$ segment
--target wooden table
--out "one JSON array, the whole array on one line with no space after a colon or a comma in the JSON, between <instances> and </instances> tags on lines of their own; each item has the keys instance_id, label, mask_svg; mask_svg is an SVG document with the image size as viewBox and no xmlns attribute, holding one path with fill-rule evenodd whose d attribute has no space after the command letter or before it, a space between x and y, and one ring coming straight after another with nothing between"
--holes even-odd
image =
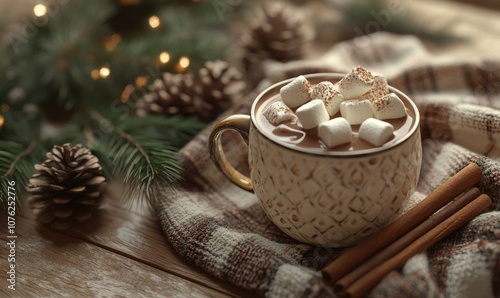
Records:
<instances>
[{"instance_id":1,"label":"wooden table","mask_svg":"<svg viewBox=\"0 0 500 298\"><path fill-rule=\"evenodd\" d=\"M106 202L85 226L66 232L54 231L37 223L29 209L23 208L22 214L16 216L15 235L17 234L15 255L16 275L16 292L9 290L5 278L1 278L0 297L51 297L55 296L88 297L105 296L132 297L223 297L246 296L245 292L208 275L195 268L189 266L177 255L164 236L154 213L147 208L125 204L114 194L121 194L114 184ZM1 252L0 267L6 273L8 251L4 242ZM2 238L6 241L7 217L2 214Z\"/></svg>"},{"instance_id":2,"label":"wooden table","mask_svg":"<svg viewBox=\"0 0 500 298\"><path fill-rule=\"evenodd\" d=\"M3 273L0 283L0 297L51 297L55 296L88 297L222 297L250 297L254 295L211 276L194 267L187 265L176 253L166 239L153 212L144 207L124 205L119 199L120 191L116 189L111 191L105 204L86 226L67 232L57 232L37 224L27 207L16 218L15 230L16 240L15 256L16 274L16 291L8 290L7 278L9 249L7 245L7 218L5 212L0 216L2 241L0 256L0 268ZM414 12L425 11L425 18L435 16L436 20L456 22L454 28L459 31L467 30L475 36L469 42L446 47L428 45L432 52L442 55L476 56L499 53L500 13L467 6L462 4L448 4L443 1L413 1L411 5Z\"/></svg>"}]
</instances>

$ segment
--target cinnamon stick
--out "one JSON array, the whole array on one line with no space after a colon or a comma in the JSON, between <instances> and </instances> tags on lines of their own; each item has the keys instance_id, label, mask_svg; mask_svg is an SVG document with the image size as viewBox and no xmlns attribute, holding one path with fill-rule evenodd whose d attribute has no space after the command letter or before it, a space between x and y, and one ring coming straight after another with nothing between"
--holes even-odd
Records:
<instances>
[{"instance_id":1,"label":"cinnamon stick","mask_svg":"<svg viewBox=\"0 0 500 298\"><path fill-rule=\"evenodd\" d=\"M441 223L397 254L359 279L338 296L345 297L360 297L366 294L390 272L402 266L413 256L423 251L464 225L482 212L492 204L492 201L488 195L482 194L466 206Z\"/></svg>"},{"instance_id":2,"label":"cinnamon stick","mask_svg":"<svg viewBox=\"0 0 500 298\"><path fill-rule=\"evenodd\" d=\"M400 238L385 248L344 276L334 283L334 290L337 292L343 292L352 284L370 271L398 253L442 222L464 207L472 201L481 195L480 189L473 187L458 197L422 223Z\"/></svg>"},{"instance_id":3,"label":"cinnamon stick","mask_svg":"<svg viewBox=\"0 0 500 298\"><path fill-rule=\"evenodd\" d=\"M323 278L327 281L336 281L355 268L382 249L414 228L459 195L473 186L478 183L482 176L482 172L480 167L472 162L457 173L437 188L422 201L403 215L373 235L364 240L333 261L322 270Z\"/></svg>"}]
</instances>

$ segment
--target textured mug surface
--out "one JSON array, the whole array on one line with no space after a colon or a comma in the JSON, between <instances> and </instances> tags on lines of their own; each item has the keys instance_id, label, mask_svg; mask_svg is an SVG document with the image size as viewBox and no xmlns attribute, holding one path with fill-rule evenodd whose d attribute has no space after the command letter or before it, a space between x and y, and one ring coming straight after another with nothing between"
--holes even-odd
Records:
<instances>
[{"instance_id":1,"label":"textured mug surface","mask_svg":"<svg viewBox=\"0 0 500 298\"><path fill-rule=\"evenodd\" d=\"M371 150L321 154L300 151L277 142L260 130L256 121L257 106L277 92L288 80L269 88L257 97L252 107L250 118L248 141L249 145L249 161L252 187L261 204L262 208L275 225L291 237L306 243L327 247L339 247L353 245L388 224L398 212L417 184L420 171L422 155L418 112L416 107L410 99L398 90L391 88L391 92L398 94L415 113L414 122L408 134L390 146ZM343 76L336 74L316 74L306 76L311 82L325 80L335 81Z\"/></svg>"}]
</instances>

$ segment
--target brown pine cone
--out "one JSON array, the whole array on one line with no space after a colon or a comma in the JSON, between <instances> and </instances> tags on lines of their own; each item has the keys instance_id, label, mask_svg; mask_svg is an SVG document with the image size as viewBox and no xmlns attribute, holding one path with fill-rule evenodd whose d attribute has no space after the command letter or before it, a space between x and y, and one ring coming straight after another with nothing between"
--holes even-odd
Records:
<instances>
[{"instance_id":1,"label":"brown pine cone","mask_svg":"<svg viewBox=\"0 0 500 298\"><path fill-rule=\"evenodd\" d=\"M196 100L196 108L198 113L203 119L212 120L236 102L240 101L242 98L242 93L245 86L242 74L235 68L231 66L225 61L218 60L216 61L207 61L204 65L198 72L200 89L199 88L198 100Z\"/></svg>"},{"instance_id":2,"label":"brown pine cone","mask_svg":"<svg viewBox=\"0 0 500 298\"><path fill-rule=\"evenodd\" d=\"M28 202L34 213L41 222L47 224L56 229L63 230L68 229L75 221L82 222L90 218L92 210L100 205L103 193L106 187L106 180L97 158L86 148L79 144L73 147L68 144L56 146L45 155L49 158L41 164L34 165L38 173L33 174L28 184L27 190L30 195Z\"/></svg>"},{"instance_id":3,"label":"brown pine cone","mask_svg":"<svg viewBox=\"0 0 500 298\"><path fill-rule=\"evenodd\" d=\"M161 79L157 79L149 87L150 92L146 94L137 101L137 113L140 117L154 114L171 115L197 116L205 120L212 120L223 111L242 98L242 92L245 86L242 75L237 69L231 66L226 62L218 60L216 61L208 61L204 65L198 72L197 77L192 73L177 74L165 73Z\"/></svg>"},{"instance_id":4,"label":"brown pine cone","mask_svg":"<svg viewBox=\"0 0 500 298\"><path fill-rule=\"evenodd\" d=\"M309 39L309 33L305 23L284 3L274 3L263 6L260 11L256 11L256 16L253 22L251 22L248 29L242 35L240 40L242 51L242 66L248 74L253 77L262 75L261 63L267 60L272 60L280 62L287 62L304 58L305 54L305 46ZM257 74L251 73L256 71Z\"/></svg>"},{"instance_id":5,"label":"brown pine cone","mask_svg":"<svg viewBox=\"0 0 500 298\"><path fill-rule=\"evenodd\" d=\"M199 86L195 85L194 75L190 73L180 74L164 73L161 79L156 79L149 87L150 91L137 101L137 114L140 116L144 116L157 114L174 115L180 114L188 116L196 114L195 99Z\"/></svg>"}]
</instances>

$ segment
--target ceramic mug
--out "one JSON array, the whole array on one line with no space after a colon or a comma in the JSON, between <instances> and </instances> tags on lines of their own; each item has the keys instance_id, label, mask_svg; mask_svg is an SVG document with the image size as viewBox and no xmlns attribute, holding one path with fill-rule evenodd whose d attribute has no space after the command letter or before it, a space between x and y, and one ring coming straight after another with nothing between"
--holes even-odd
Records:
<instances>
[{"instance_id":1,"label":"ceramic mug","mask_svg":"<svg viewBox=\"0 0 500 298\"><path fill-rule=\"evenodd\" d=\"M261 206L272 222L285 233L299 241L325 247L340 247L353 245L385 226L396 216L417 184L421 166L422 153L419 123L420 119L417 107L408 96L393 87L389 87L390 91L396 93L404 102L413 120L407 134L380 147L363 150L335 152L327 151L321 153L313 152L275 140L270 132L258 126L257 115L260 106L268 99L279 94L280 88L292 80L285 80L270 87L257 96L253 103L250 115L233 115L216 123L210 134L209 143L210 154L218 168L235 184L248 191L253 191L260 201ZM248 144L249 177L237 171L226 157L221 142L222 133L229 130L233 130L239 133ZM343 74L324 73L305 76L313 85L325 80L336 82L342 78Z\"/></svg>"}]
</instances>

